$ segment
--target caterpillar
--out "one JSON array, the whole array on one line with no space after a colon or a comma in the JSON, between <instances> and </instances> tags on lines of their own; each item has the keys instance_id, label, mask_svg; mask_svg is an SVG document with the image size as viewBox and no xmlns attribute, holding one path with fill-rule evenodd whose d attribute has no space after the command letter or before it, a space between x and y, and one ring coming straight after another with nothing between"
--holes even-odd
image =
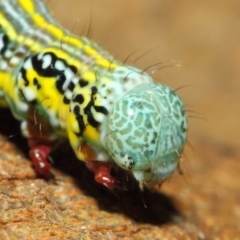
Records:
<instances>
[{"instance_id":1,"label":"caterpillar","mask_svg":"<svg viewBox=\"0 0 240 240\"><path fill-rule=\"evenodd\" d=\"M0 106L9 107L14 117L20 121L22 134L28 139L29 155L38 174L47 177L51 177L51 168L48 158L50 153L59 142L69 141L72 148L77 158L86 163L87 168L94 172L95 180L110 189L118 188L119 182L111 174L111 168L118 167L125 170L137 180L141 189L162 183L172 175L174 171L179 165L179 160L186 141L188 127L187 116L183 102L175 92L167 86L155 83L152 78L144 71L116 60L107 52L94 42L85 37L78 37L62 27L56 22L41 0L8 0L0 2Z\"/></svg>"}]
</instances>

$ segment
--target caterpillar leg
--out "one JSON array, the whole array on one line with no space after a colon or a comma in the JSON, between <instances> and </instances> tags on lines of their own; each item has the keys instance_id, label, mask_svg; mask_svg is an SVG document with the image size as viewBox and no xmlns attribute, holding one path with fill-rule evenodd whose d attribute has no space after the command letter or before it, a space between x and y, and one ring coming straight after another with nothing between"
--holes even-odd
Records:
<instances>
[{"instance_id":1,"label":"caterpillar leg","mask_svg":"<svg viewBox=\"0 0 240 240\"><path fill-rule=\"evenodd\" d=\"M51 173L51 165L48 160L48 157L52 149L52 144L44 143L35 138L29 138L28 140L28 144L30 148L29 153L29 155L33 163L36 170L39 175L48 178L52 178L53 176Z\"/></svg>"},{"instance_id":2,"label":"caterpillar leg","mask_svg":"<svg viewBox=\"0 0 240 240\"><path fill-rule=\"evenodd\" d=\"M110 189L114 189L119 187L117 180L113 177L111 176L110 171L111 167L110 163L103 162L97 161L86 161L86 167L93 172L94 172L95 180L97 182L105 186Z\"/></svg>"},{"instance_id":3,"label":"caterpillar leg","mask_svg":"<svg viewBox=\"0 0 240 240\"><path fill-rule=\"evenodd\" d=\"M23 135L28 138L28 145L30 149L29 151L29 155L31 159L38 174L46 178L52 178L53 176L51 173L51 165L48 159L49 155L56 143L56 139L54 139L51 128L49 124L46 120L41 118L33 111L29 111L28 120L22 122L21 127Z\"/></svg>"},{"instance_id":4,"label":"caterpillar leg","mask_svg":"<svg viewBox=\"0 0 240 240\"><path fill-rule=\"evenodd\" d=\"M94 160L91 159L96 159L96 156L92 147L90 146L85 142L81 144L81 152L84 154L86 161L85 163L87 168L94 173L95 181L102 185L106 186L109 189L119 188L119 185L117 180L112 176L111 175L111 164L112 163Z\"/></svg>"}]
</instances>

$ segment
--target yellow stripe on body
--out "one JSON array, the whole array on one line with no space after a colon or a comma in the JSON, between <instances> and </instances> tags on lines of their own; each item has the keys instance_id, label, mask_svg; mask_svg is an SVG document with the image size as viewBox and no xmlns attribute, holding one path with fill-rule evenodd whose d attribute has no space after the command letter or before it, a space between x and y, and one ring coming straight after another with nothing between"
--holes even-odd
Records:
<instances>
[{"instance_id":1,"label":"yellow stripe on body","mask_svg":"<svg viewBox=\"0 0 240 240\"><path fill-rule=\"evenodd\" d=\"M58 39L61 44L66 44L72 47L73 48L79 49L84 48L84 53L89 56L93 59L97 61L95 62L101 67L108 68L111 64L111 69L113 69L117 66L115 63L111 63L108 59L104 58L101 54L99 54L98 50L89 45L84 44L79 38L79 37L70 36L68 32L65 32L60 28L54 25L48 23L43 16L37 13L34 7L34 5L32 1L19 0L19 2L23 9L30 15L31 15L31 20L40 28L44 28L44 29L47 33L48 34L52 36L57 40Z\"/></svg>"},{"instance_id":2,"label":"yellow stripe on body","mask_svg":"<svg viewBox=\"0 0 240 240\"><path fill-rule=\"evenodd\" d=\"M0 10L1 27L2 25L3 29L7 29L8 31L8 35L10 39L14 39L15 40L17 36L17 34L14 28L9 21L7 21L5 17L1 12Z\"/></svg>"},{"instance_id":3,"label":"yellow stripe on body","mask_svg":"<svg viewBox=\"0 0 240 240\"><path fill-rule=\"evenodd\" d=\"M11 73L4 71L0 71L0 80L1 78L0 85L0 89L2 89L6 95L8 95L9 98L15 101L16 99L16 95L14 91L15 87L15 83L12 78L11 75Z\"/></svg>"},{"instance_id":4,"label":"yellow stripe on body","mask_svg":"<svg viewBox=\"0 0 240 240\"><path fill-rule=\"evenodd\" d=\"M18 4L21 5L21 6L26 12L30 14L35 12L36 11L33 3L31 0L18 0Z\"/></svg>"}]
</instances>

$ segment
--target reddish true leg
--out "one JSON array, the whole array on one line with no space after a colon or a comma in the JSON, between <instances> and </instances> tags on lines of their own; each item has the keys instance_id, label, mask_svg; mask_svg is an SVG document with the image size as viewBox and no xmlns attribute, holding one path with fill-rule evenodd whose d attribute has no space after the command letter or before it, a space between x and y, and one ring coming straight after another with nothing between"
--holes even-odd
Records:
<instances>
[{"instance_id":1,"label":"reddish true leg","mask_svg":"<svg viewBox=\"0 0 240 240\"><path fill-rule=\"evenodd\" d=\"M110 175L110 169L111 167L109 163L102 162L98 161L86 161L86 164L87 168L93 172L94 172L95 177L95 181L105 186L110 189L113 189L118 187L118 184L116 179Z\"/></svg>"},{"instance_id":2,"label":"reddish true leg","mask_svg":"<svg viewBox=\"0 0 240 240\"><path fill-rule=\"evenodd\" d=\"M28 140L28 144L30 148L29 154L32 161L38 174L47 178L53 177L50 171L51 170L51 166L48 160L49 153L50 153L52 148L52 144L44 143L42 143L38 140L33 138L29 138Z\"/></svg>"},{"instance_id":3,"label":"reddish true leg","mask_svg":"<svg viewBox=\"0 0 240 240\"><path fill-rule=\"evenodd\" d=\"M81 145L80 149L82 153L85 157L86 162L86 167L93 172L94 172L95 177L95 181L105 186L110 189L113 189L119 187L118 184L117 180L113 177L110 174L111 165L109 163L105 162L98 161L92 159L97 159L94 149L86 142L82 142Z\"/></svg>"}]
</instances>

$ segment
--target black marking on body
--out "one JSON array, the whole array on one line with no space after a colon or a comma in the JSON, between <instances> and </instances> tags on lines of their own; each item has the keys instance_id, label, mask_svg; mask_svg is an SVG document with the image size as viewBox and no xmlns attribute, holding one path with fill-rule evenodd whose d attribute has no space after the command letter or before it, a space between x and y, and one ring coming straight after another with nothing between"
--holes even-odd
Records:
<instances>
[{"instance_id":1,"label":"black marking on body","mask_svg":"<svg viewBox=\"0 0 240 240\"><path fill-rule=\"evenodd\" d=\"M129 170L131 170L135 164L135 162L134 161L130 161L128 167Z\"/></svg>"},{"instance_id":2,"label":"black marking on body","mask_svg":"<svg viewBox=\"0 0 240 240\"><path fill-rule=\"evenodd\" d=\"M64 95L63 102L65 104L69 104L70 103L70 99L69 99L65 96Z\"/></svg>"},{"instance_id":3,"label":"black marking on body","mask_svg":"<svg viewBox=\"0 0 240 240\"><path fill-rule=\"evenodd\" d=\"M94 106L94 109L98 112L100 112L104 114L105 115L109 114L108 113L107 109L105 107L101 106Z\"/></svg>"},{"instance_id":4,"label":"black marking on body","mask_svg":"<svg viewBox=\"0 0 240 240\"><path fill-rule=\"evenodd\" d=\"M24 94L22 89L20 87L19 90L20 96L21 96L23 100L27 101L27 100Z\"/></svg>"},{"instance_id":5,"label":"black marking on body","mask_svg":"<svg viewBox=\"0 0 240 240\"><path fill-rule=\"evenodd\" d=\"M34 78L33 80L33 84L37 87L38 90L41 89L41 85L37 79L38 78Z\"/></svg>"},{"instance_id":6,"label":"black marking on body","mask_svg":"<svg viewBox=\"0 0 240 240\"><path fill-rule=\"evenodd\" d=\"M75 86L76 85L72 82L71 81L68 87L69 90L72 91L73 91L73 90Z\"/></svg>"},{"instance_id":7,"label":"black marking on body","mask_svg":"<svg viewBox=\"0 0 240 240\"><path fill-rule=\"evenodd\" d=\"M5 33L3 37L2 36L3 46L0 51L0 54L3 55L7 49L9 42L9 38Z\"/></svg>"},{"instance_id":8,"label":"black marking on body","mask_svg":"<svg viewBox=\"0 0 240 240\"><path fill-rule=\"evenodd\" d=\"M99 127L100 123L94 119L94 117L91 111L91 107L93 106L94 102L94 101L91 96L91 99L88 104L84 109L84 112L87 116L87 120L89 124L95 128Z\"/></svg>"},{"instance_id":9,"label":"black marking on body","mask_svg":"<svg viewBox=\"0 0 240 240\"><path fill-rule=\"evenodd\" d=\"M97 87L93 86L91 89L92 91L91 96L92 96L96 94L98 90L97 91Z\"/></svg>"},{"instance_id":10,"label":"black marking on body","mask_svg":"<svg viewBox=\"0 0 240 240\"><path fill-rule=\"evenodd\" d=\"M56 87L58 91L62 94L64 94L64 90L62 88L63 85L66 80L66 79L65 75L61 72L60 76L59 74L58 76L58 80L56 82Z\"/></svg>"},{"instance_id":11,"label":"black marking on body","mask_svg":"<svg viewBox=\"0 0 240 240\"><path fill-rule=\"evenodd\" d=\"M102 106L94 106L94 102L96 98L95 95L96 95L98 91L97 90L97 86L96 88L95 86L91 88L92 92L91 93L91 97L89 102L85 108L84 107L84 112L87 116L88 123L95 128L98 128L100 124L101 123L96 120L95 120L93 115L91 111L92 106L97 112L100 112L106 115L107 115L108 112L106 108Z\"/></svg>"},{"instance_id":12,"label":"black marking on body","mask_svg":"<svg viewBox=\"0 0 240 240\"><path fill-rule=\"evenodd\" d=\"M22 89L20 87L19 90L20 95L24 101L29 103L29 104L33 106L37 105L38 102L37 99L34 99L30 101L28 101Z\"/></svg>"},{"instance_id":13,"label":"black marking on body","mask_svg":"<svg viewBox=\"0 0 240 240\"><path fill-rule=\"evenodd\" d=\"M63 86L66 80L66 76L64 72L64 70L60 70L56 68L55 69L55 65L56 61L60 61L75 74L77 73L77 69L75 66L69 65L67 63L64 59L60 58L57 57L54 53L50 52L45 52L47 53L44 53L41 59L38 59L39 54L35 55L31 58L32 62L33 68L38 74L39 76L46 77L55 77L56 79L56 87L58 91L62 94L64 94L64 91ZM46 68L42 68L43 61L44 56L48 56L46 55L50 55L51 59L51 63Z\"/></svg>"},{"instance_id":14,"label":"black marking on body","mask_svg":"<svg viewBox=\"0 0 240 240\"><path fill-rule=\"evenodd\" d=\"M80 79L79 82L80 87L84 87L88 85L88 81L83 80L85 79Z\"/></svg>"},{"instance_id":15,"label":"black marking on body","mask_svg":"<svg viewBox=\"0 0 240 240\"><path fill-rule=\"evenodd\" d=\"M74 113L76 117L76 119L78 123L80 131L79 133L74 133L79 137L83 136L83 133L86 127L85 123L84 122L83 117L80 113L80 107L77 105L76 105L73 110Z\"/></svg>"},{"instance_id":16,"label":"black marking on body","mask_svg":"<svg viewBox=\"0 0 240 240\"><path fill-rule=\"evenodd\" d=\"M23 66L20 71L22 75L22 80L23 78L25 87L29 86L29 80L27 78L26 74L27 72L25 68Z\"/></svg>"},{"instance_id":17,"label":"black marking on body","mask_svg":"<svg viewBox=\"0 0 240 240\"><path fill-rule=\"evenodd\" d=\"M78 94L74 97L73 102L78 102L76 103L82 104L84 101L84 96L83 98L82 94Z\"/></svg>"},{"instance_id":18,"label":"black marking on body","mask_svg":"<svg viewBox=\"0 0 240 240\"><path fill-rule=\"evenodd\" d=\"M34 106L37 105L38 101L35 99L29 102L29 103Z\"/></svg>"},{"instance_id":19,"label":"black marking on body","mask_svg":"<svg viewBox=\"0 0 240 240\"><path fill-rule=\"evenodd\" d=\"M83 110L84 113L87 117L87 121L86 125L84 122L84 118L80 113L80 105L84 103L84 98L82 94L78 94L73 98L73 102L77 103L77 104L73 109L73 111L76 117L80 131L79 133L74 133L78 136L82 136L85 129L87 125L88 124L94 127L94 128L98 128L100 124L94 117L94 116L91 110L93 108L98 112L100 112L106 115L108 114L108 112L106 108L102 106L95 106L94 104L96 97L95 95L97 94L97 86L96 88L95 86L91 88L91 96L90 100L87 105Z\"/></svg>"}]
</instances>

